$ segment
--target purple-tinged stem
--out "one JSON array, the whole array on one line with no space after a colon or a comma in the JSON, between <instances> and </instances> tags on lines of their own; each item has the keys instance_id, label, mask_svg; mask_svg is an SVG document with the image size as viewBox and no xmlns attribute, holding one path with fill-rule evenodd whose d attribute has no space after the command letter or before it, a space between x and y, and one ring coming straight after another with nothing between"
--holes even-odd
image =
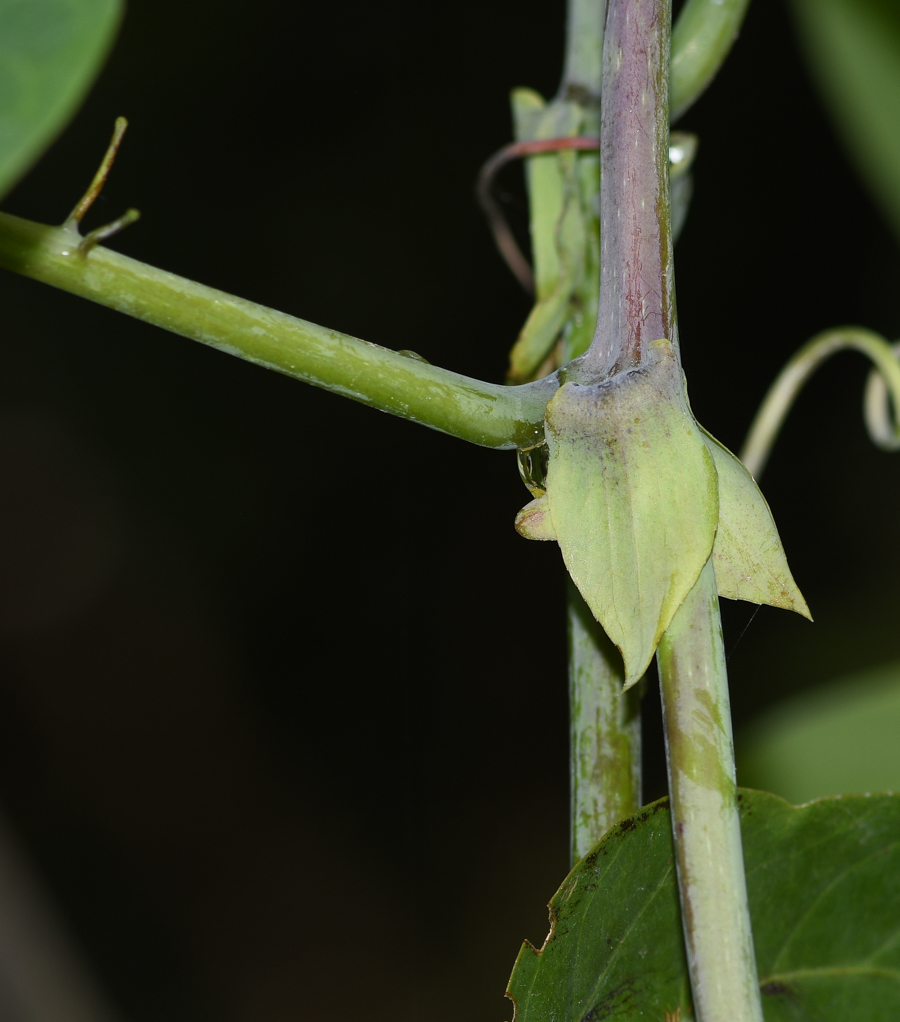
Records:
<instances>
[{"instance_id":1,"label":"purple-tinged stem","mask_svg":"<svg viewBox=\"0 0 900 1022\"><path fill-rule=\"evenodd\" d=\"M581 365L595 380L643 363L649 342L664 338L677 343L668 188L668 78L671 12L670 0L610 0L604 37L601 133L601 282L598 324L594 340Z\"/></svg>"},{"instance_id":2,"label":"purple-tinged stem","mask_svg":"<svg viewBox=\"0 0 900 1022\"><path fill-rule=\"evenodd\" d=\"M696 1022L763 1022L744 874L727 682L714 566L710 558L662 639L658 653L666 734L674 851ZM609 0L604 39L600 146L601 158L601 283L597 331L588 353L569 368L574 382L595 383L646 363L650 343L666 338L678 349L668 188L670 0Z\"/></svg>"}]
</instances>

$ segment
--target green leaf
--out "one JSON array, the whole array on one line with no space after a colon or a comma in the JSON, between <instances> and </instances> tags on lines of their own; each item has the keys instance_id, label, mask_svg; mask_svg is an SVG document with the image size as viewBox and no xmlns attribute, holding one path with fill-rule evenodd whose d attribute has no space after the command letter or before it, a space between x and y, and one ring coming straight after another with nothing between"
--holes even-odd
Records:
<instances>
[{"instance_id":1,"label":"green leaf","mask_svg":"<svg viewBox=\"0 0 900 1022\"><path fill-rule=\"evenodd\" d=\"M900 1016L900 801L891 795L823 800L797 809L769 794L743 790L739 797L750 906L766 1022L891 1022ZM513 971L507 994L516 1002L515 1022L598 1022L602 1019L662 1021L681 1009L681 1022L692 1019L673 865L668 802L662 799L617 826L573 870L551 902L551 931L541 951L525 943Z\"/></svg>"},{"instance_id":2,"label":"green leaf","mask_svg":"<svg viewBox=\"0 0 900 1022\"><path fill-rule=\"evenodd\" d=\"M883 207L895 230L900 233L900 51L900 7L895 0L794 0L793 6L805 48L820 88L841 133L864 178Z\"/></svg>"},{"instance_id":3,"label":"green leaf","mask_svg":"<svg viewBox=\"0 0 900 1022\"><path fill-rule=\"evenodd\" d=\"M673 27L671 46L670 92L669 97L671 118L673 123L689 108L715 77L738 35L749 0L685 0Z\"/></svg>"},{"instance_id":4,"label":"green leaf","mask_svg":"<svg viewBox=\"0 0 900 1022\"><path fill-rule=\"evenodd\" d=\"M14 185L71 117L86 93L106 55L121 15L119 0L0 0L0 196Z\"/></svg>"},{"instance_id":5,"label":"green leaf","mask_svg":"<svg viewBox=\"0 0 900 1022\"><path fill-rule=\"evenodd\" d=\"M547 487L552 522L570 575L608 636L620 650L626 665L626 688L641 678L674 614L695 583L712 550L718 514L716 474L713 461L685 400L682 372L669 342L655 341L646 364L598 384L564 383L547 406L546 427L549 455Z\"/></svg>"},{"instance_id":6,"label":"green leaf","mask_svg":"<svg viewBox=\"0 0 900 1022\"><path fill-rule=\"evenodd\" d=\"M510 354L509 382L518 383L531 379L549 354L571 313L571 298L583 278L587 238L579 186L579 163L575 151L529 156L526 165L535 278L536 302ZM574 102L556 101L548 105L533 90L517 89L511 94L517 139L529 140L577 136L584 118L583 110Z\"/></svg>"},{"instance_id":7,"label":"green leaf","mask_svg":"<svg viewBox=\"0 0 900 1022\"><path fill-rule=\"evenodd\" d=\"M704 440L715 464L718 483L719 517L713 549L713 555L718 594L722 597L793 610L812 620L807 605L791 574L775 523L768 505L754 480L742 463L713 437L700 427ZM546 541L557 539L549 508L549 499L543 494L525 506L516 517L516 529L524 538Z\"/></svg>"},{"instance_id":8,"label":"green leaf","mask_svg":"<svg viewBox=\"0 0 900 1022\"><path fill-rule=\"evenodd\" d=\"M723 597L792 610L811 620L809 609L790 572L778 532L769 507L753 478L741 462L704 429L704 437L715 462L718 477L719 519L713 554L718 594Z\"/></svg>"},{"instance_id":9,"label":"green leaf","mask_svg":"<svg viewBox=\"0 0 900 1022\"><path fill-rule=\"evenodd\" d=\"M562 273L557 233L568 198L567 175L560 166L558 152L527 157L525 168L529 198L530 228L534 264L536 299L545 299L554 291ZM517 141L527 141L574 136L578 134L584 114L576 103L554 102L548 105L539 94L529 89L521 88L513 91L511 98Z\"/></svg>"},{"instance_id":10,"label":"green leaf","mask_svg":"<svg viewBox=\"0 0 900 1022\"><path fill-rule=\"evenodd\" d=\"M794 802L804 802L820 796L856 792L900 790L900 757L897 750L900 731L900 661L847 677L795 697L776 707L740 734L737 746L741 782L766 788Z\"/></svg>"}]
</instances>

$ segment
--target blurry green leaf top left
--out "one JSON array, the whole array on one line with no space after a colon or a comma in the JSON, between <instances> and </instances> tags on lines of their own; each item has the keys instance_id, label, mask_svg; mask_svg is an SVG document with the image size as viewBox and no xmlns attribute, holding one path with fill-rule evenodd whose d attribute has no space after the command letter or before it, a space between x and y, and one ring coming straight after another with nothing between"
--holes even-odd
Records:
<instances>
[{"instance_id":1,"label":"blurry green leaf top left","mask_svg":"<svg viewBox=\"0 0 900 1022\"><path fill-rule=\"evenodd\" d=\"M108 51L121 15L121 3L117 0L0 0L0 195L5 195L32 164L72 116L88 90Z\"/></svg>"}]
</instances>

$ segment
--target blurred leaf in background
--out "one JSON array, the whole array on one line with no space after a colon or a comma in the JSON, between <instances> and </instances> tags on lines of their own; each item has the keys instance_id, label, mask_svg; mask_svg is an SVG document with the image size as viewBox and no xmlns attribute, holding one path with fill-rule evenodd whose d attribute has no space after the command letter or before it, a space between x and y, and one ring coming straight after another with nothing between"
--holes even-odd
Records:
<instances>
[{"instance_id":1,"label":"blurred leaf in background","mask_svg":"<svg viewBox=\"0 0 900 1022\"><path fill-rule=\"evenodd\" d=\"M793 0L802 43L815 78L855 163L896 231L900 234L900 2L896 0Z\"/></svg>"},{"instance_id":2,"label":"blurred leaf in background","mask_svg":"<svg viewBox=\"0 0 900 1022\"><path fill-rule=\"evenodd\" d=\"M21 177L73 115L99 70L110 48L122 11L120 0L0 0L0 195L4 195Z\"/></svg>"},{"instance_id":3,"label":"blurred leaf in background","mask_svg":"<svg viewBox=\"0 0 900 1022\"><path fill-rule=\"evenodd\" d=\"M773 792L796 805L826 795L900 790L900 660L876 669L848 676L789 700L771 710L744 731L737 742L740 784Z\"/></svg>"}]
</instances>

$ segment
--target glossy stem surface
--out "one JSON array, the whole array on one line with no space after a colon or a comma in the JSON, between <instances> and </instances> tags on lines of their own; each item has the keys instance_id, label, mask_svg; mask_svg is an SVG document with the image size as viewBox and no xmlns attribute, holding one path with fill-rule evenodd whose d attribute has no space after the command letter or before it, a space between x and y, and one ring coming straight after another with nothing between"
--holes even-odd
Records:
<instances>
[{"instance_id":1,"label":"glossy stem surface","mask_svg":"<svg viewBox=\"0 0 900 1022\"><path fill-rule=\"evenodd\" d=\"M482 446L500 449L531 446L542 439L544 407L558 385L554 377L517 387L508 387L468 378L411 357L252 303L147 265L97 245L86 254L77 248L83 239L75 231L41 225L0 213L0 266L60 288L256 364Z\"/></svg>"},{"instance_id":2,"label":"glossy stem surface","mask_svg":"<svg viewBox=\"0 0 900 1022\"><path fill-rule=\"evenodd\" d=\"M603 631L570 578L567 582L569 660L571 839L572 864L578 863L617 822L637 812L641 805L641 710L639 685L623 693L624 674L620 655Z\"/></svg>"},{"instance_id":3,"label":"glossy stem surface","mask_svg":"<svg viewBox=\"0 0 900 1022\"><path fill-rule=\"evenodd\" d=\"M601 161L601 279L598 324L592 345L580 361L580 370L595 380L643 363L651 341L665 338L677 344L668 185L669 138L668 79L671 8L669 0L609 0L604 42L600 145Z\"/></svg>"},{"instance_id":4,"label":"glossy stem surface","mask_svg":"<svg viewBox=\"0 0 900 1022\"><path fill-rule=\"evenodd\" d=\"M744 871L727 678L715 576L711 557L659 645L658 656L666 743L672 826L685 940L696 1022L763 1022Z\"/></svg>"}]
</instances>

